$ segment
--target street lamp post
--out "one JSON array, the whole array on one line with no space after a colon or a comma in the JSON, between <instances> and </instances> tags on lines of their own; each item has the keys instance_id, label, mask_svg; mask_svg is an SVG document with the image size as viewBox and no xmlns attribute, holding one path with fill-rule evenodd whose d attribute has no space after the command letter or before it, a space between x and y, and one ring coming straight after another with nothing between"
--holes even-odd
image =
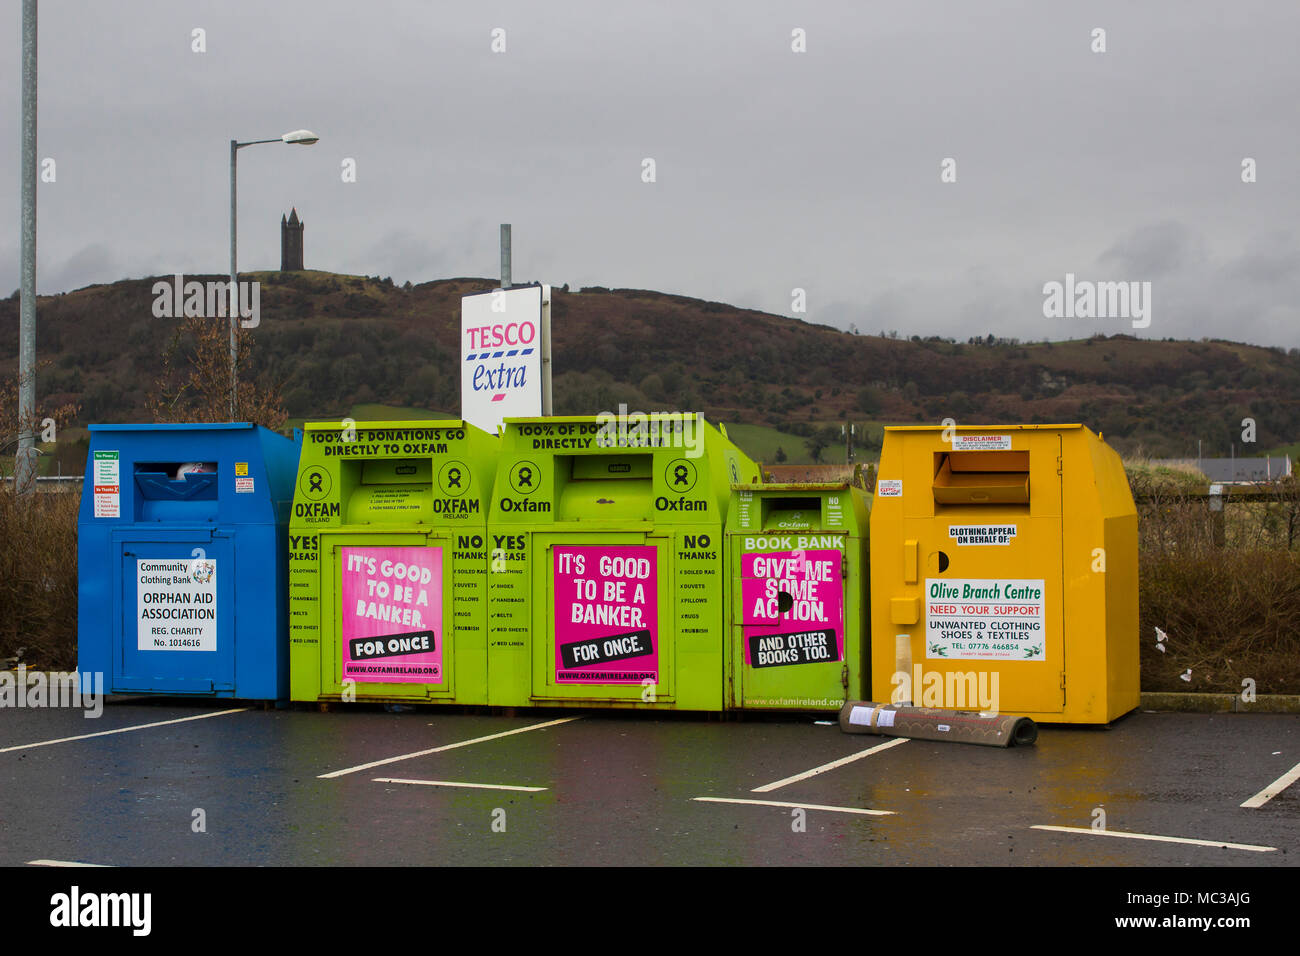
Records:
<instances>
[{"instance_id":1,"label":"street lamp post","mask_svg":"<svg viewBox=\"0 0 1300 956\"><path fill-rule=\"evenodd\" d=\"M22 11L21 72L21 180L19 361L18 394L18 448L14 472L14 489L19 495L34 491L37 468L34 428L35 411L36 260L37 138L37 0L23 0Z\"/></svg>"},{"instance_id":2,"label":"street lamp post","mask_svg":"<svg viewBox=\"0 0 1300 956\"><path fill-rule=\"evenodd\" d=\"M237 401L237 358L236 325L239 320L239 299L237 281L237 153L240 148L264 143L281 142L292 145L313 145L320 139L315 134L305 129L301 129L284 134L279 138L242 142L232 139L230 143L230 276L229 295L231 388L230 407L231 421L235 421Z\"/></svg>"}]
</instances>

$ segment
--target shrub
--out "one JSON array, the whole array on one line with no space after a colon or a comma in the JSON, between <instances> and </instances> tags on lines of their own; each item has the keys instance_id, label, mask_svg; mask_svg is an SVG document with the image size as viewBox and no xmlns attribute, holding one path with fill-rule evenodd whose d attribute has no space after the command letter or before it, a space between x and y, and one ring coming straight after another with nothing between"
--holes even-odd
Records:
<instances>
[{"instance_id":1,"label":"shrub","mask_svg":"<svg viewBox=\"0 0 1300 956\"><path fill-rule=\"evenodd\" d=\"M0 490L0 658L19 656L29 667L68 670L76 666L77 614L77 523L80 494L76 492L33 493L23 497L16 496L8 482Z\"/></svg>"}]
</instances>

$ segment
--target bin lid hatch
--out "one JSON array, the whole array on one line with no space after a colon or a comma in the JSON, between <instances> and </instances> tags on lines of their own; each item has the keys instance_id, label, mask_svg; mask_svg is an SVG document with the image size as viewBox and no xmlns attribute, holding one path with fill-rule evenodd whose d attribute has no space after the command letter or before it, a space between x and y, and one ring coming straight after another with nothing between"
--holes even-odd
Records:
<instances>
[{"instance_id":1,"label":"bin lid hatch","mask_svg":"<svg viewBox=\"0 0 1300 956\"><path fill-rule=\"evenodd\" d=\"M933 484L934 499L938 504L960 505L977 504L1029 504L1029 453L1025 451L972 451L941 453L939 465Z\"/></svg>"}]
</instances>

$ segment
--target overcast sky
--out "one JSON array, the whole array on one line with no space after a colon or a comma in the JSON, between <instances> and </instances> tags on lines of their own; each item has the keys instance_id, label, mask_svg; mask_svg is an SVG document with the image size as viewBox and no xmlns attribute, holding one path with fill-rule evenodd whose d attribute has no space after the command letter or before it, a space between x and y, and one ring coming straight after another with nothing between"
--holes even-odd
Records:
<instances>
[{"instance_id":1,"label":"overcast sky","mask_svg":"<svg viewBox=\"0 0 1300 956\"><path fill-rule=\"evenodd\" d=\"M413 281L498 274L498 223L514 224L514 280L652 289L792 315L792 289L806 289L807 321L903 334L1069 339L1099 331L1300 346L1300 4L1265 0L1147 0L1137 3L940 0L883 2L425 2L390 0L166 0L40 0L38 156L55 160L56 181L39 185L38 289L43 294L153 273L223 273L228 267L229 139L265 139L304 126L322 137L316 146L259 145L239 151L240 268L278 268L280 216L295 205L304 221L307 267ZM0 13L0 220L0 296L18 287L20 2ZM1069 273L1081 280L1151 282L1151 326L1135 333L1128 317L1045 319L1043 285ZM956 183L940 182L944 159L956 160ZM1244 158L1257 161L1257 182L1242 182ZM356 160L356 183L341 181L344 159ZM792 51L794 29L806 31L806 53ZM194 29L205 30L206 52L192 52ZM1106 53L1094 52L1093 29L1104 28ZM656 182L643 182L644 159L654 159ZM504 30L505 52L492 52L495 28Z\"/></svg>"}]
</instances>

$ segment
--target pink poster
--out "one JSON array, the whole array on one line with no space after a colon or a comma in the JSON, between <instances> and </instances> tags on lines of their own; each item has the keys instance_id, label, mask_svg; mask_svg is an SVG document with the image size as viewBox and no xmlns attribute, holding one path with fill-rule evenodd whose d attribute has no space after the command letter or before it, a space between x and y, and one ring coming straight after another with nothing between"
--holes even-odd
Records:
<instances>
[{"instance_id":1,"label":"pink poster","mask_svg":"<svg viewBox=\"0 0 1300 956\"><path fill-rule=\"evenodd\" d=\"M653 545L620 546L554 546L556 681L560 683L642 683L646 678L658 683L657 550Z\"/></svg>"},{"instance_id":2,"label":"pink poster","mask_svg":"<svg viewBox=\"0 0 1300 956\"><path fill-rule=\"evenodd\" d=\"M342 677L360 682L380 682L443 683L442 583L442 548L433 547L342 547L341 628Z\"/></svg>"},{"instance_id":3,"label":"pink poster","mask_svg":"<svg viewBox=\"0 0 1300 956\"><path fill-rule=\"evenodd\" d=\"M842 553L836 549L742 554L742 617L746 665L753 667L783 666L841 661L844 657Z\"/></svg>"}]
</instances>

